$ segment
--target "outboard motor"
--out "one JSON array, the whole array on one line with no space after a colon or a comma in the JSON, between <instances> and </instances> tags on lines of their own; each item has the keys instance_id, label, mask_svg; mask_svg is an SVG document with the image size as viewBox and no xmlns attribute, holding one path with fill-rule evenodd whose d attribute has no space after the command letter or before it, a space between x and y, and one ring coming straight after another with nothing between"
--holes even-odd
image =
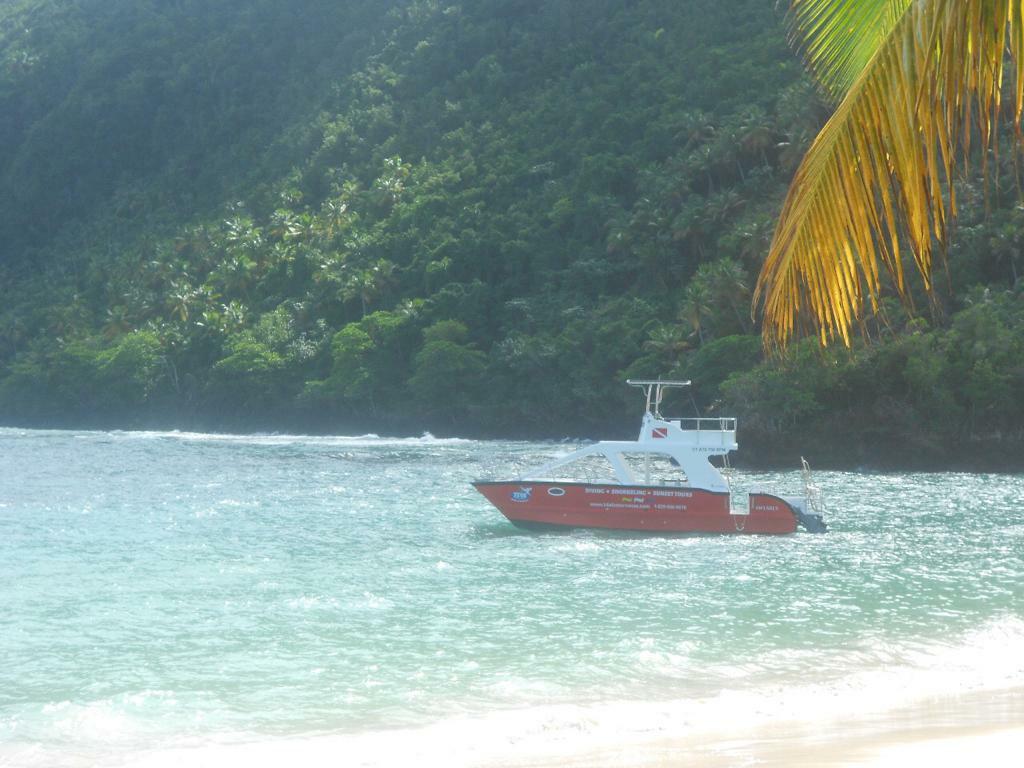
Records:
<instances>
[{"instance_id":1,"label":"outboard motor","mask_svg":"<svg viewBox=\"0 0 1024 768\"><path fill-rule=\"evenodd\" d=\"M820 515L808 514L798 509L797 514L798 521L808 532L815 533L822 533L827 532L828 528L826 523Z\"/></svg>"},{"instance_id":2,"label":"outboard motor","mask_svg":"<svg viewBox=\"0 0 1024 768\"><path fill-rule=\"evenodd\" d=\"M797 519L798 524L802 526L806 531L813 533L823 533L828 531L827 526L820 512L816 512L811 505L810 496L783 496L782 498L789 506Z\"/></svg>"}]
</instances>

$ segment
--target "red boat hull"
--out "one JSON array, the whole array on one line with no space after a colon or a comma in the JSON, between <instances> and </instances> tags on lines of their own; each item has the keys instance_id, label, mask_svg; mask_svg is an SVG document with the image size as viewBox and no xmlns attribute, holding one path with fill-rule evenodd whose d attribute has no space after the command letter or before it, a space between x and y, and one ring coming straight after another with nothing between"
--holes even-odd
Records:
<instances>
[{"instance_id":1,"label":"red boat hull","mask_svg":"<svg viewBox=\"0 0 1024 768\"><path fill-rule=\"evenodd\" d=\"M516 525L600 528L634 531L716 533L780 534L796 532L797 515L791 506L781 498L766 494L750 494L749 515L731 515L729 493L668 486L632 486L578 483L481 481L474 483L475 488Z\"/></svg>"}]
</instances>

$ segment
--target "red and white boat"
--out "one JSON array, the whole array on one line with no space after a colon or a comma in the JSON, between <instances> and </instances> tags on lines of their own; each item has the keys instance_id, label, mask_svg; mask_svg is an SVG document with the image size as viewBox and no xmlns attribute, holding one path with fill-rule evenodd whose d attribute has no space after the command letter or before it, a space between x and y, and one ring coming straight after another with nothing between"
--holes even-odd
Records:
<instances>
[{"instance_id":1,"label":"red and white boat","mask_svg":"<svg viewBox=\"0 0 1024 768\"><path fill-rule=\"evenodd\" d=\"M666 389L689 386L689 381L627 380L627 384L643 389L646 399L646 409L637 441L601 441L527 471L515 480L477 481L472 485L513 523L523 527L578 527L657 532L784 534L796 532L798 525L811 532L826 531L820 492L811 481L807 462L803 462L804 496L784 496L762 491L749 492L745 506L734 507L729 479L709 459L719 455L727 468L729 452L736 450L736 418L664 418L659 410ZM598 479L593 474L602 470L607 477Z\"/></svg>"}]
</instances>

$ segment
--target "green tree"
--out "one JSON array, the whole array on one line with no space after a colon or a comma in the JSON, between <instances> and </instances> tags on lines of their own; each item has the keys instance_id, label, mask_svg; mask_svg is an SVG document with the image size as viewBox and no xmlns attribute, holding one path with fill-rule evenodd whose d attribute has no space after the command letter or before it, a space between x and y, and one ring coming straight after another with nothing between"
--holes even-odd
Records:
<instances>
[{"instance_id":1,"label":"green tree","mask_svg":"<svg viewBox=\"0 0 1024 768\"><path fill-rule=\"evenodd\" d=\"M232 342L229 348L230 354L213 365L207 389L207 396L212 405L233 415L249 416L262 410L278 406L284 398L286 363L283 357L272 350L265 344L244 335Z\"/></svg>"},{"instance_id":2,"label":"green tree","mask_svg":"<svg viewBox=\"0 0 1024 768\"><path fill-rule=\"evenodd\" d=\"M424 331L425 344L415 356L414 369L408 384L417 402L423 405L433 417L448 420L455 420L466 414L468 409L476 402L479 395L481 377L487 365L487 356L463 342L468 334L467 328L456 321L442 321Z\"/></svg>"},{"instance_id":3,"label":"green tree","mask_svg":"<svg viewBox=\"0 0 1024 768\"><path fill-rule=\"evenodd\" d=\"M137 412L162 385L166 372L166 357L162 342L156 334L150 331L140 331L122 335L113 346L104 350L97 356L96 395L102 398L102 406L112 412L127 410Z\"/></svg>"}]
</instances>

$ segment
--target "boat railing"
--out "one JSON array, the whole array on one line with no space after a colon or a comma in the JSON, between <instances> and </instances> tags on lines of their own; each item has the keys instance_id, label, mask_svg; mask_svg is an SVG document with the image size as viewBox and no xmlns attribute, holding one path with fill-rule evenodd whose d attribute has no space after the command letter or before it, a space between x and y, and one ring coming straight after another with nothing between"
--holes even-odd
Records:
<instances>
[{"instance_id":1,"label":"boat railing","mask_svg":"<svg viewBox=\"0 0 1024 768\"><path fill-rule=\"evenodd\" d=\"M669 419L667 420L678 425L681 430L686 431L713 431L717 432L726 431L736 432L736 418L706 418L691 418Z\"/></svg>"}]
</instances>

